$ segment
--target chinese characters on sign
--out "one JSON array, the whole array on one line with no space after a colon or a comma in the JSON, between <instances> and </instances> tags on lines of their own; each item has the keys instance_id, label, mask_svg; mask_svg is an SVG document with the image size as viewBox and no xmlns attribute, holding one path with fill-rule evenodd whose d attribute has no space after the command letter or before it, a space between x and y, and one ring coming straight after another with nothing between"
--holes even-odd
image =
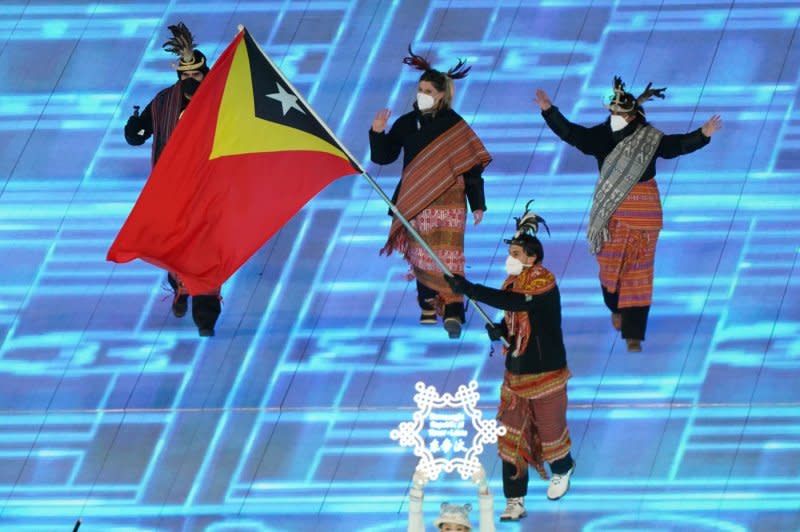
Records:
<instances>
[{"instance_id":1,"label":"chinese characters on sign","mask_svg":"<svg viewBox=\"0 0 800 532\"><path fill-rule=\"evenodd\" d=\"M398 427L390 432L391 439L398 440L401 446L414 448L414 454L421 458L416 469L421 470L432 480L436 480L442 471L449 472L457 471L465 481L481 468L479 457L484 448L484 444L495 443L499 435L505 434L505 427L498 426L496 420L482 420L482 413L477 407L477 402L480 396L477 391L478 383L472 380L468 385L460 385L455 395L447 393L440 395L436 388L419 381L414 387L419 392L413 396L419 409L412 415L413 421L400 423Z\"/></svg>"}]
</instances>

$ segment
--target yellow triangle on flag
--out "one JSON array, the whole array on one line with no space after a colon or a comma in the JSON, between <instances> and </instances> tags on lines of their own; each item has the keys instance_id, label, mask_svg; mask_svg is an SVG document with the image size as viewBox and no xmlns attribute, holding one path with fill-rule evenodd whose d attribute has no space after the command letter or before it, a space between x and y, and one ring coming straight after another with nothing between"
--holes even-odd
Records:
<instances>
[{"instance_id":1,"label":"yellow triangle on flag","mask_svg":"<svg viewBox=\"0 0 800 532\"><path fill-rule=\"evenodd\" d=\"M236 50L227 79L218 114L213 146L209 157L209 161L220 157L269 152L292 151L313 151L326 152L342 158L347 159L341 150L319 137L301 130L259 118L255 114L253 89L248 52L243 38Z\"/></svg>"}]
</instances>

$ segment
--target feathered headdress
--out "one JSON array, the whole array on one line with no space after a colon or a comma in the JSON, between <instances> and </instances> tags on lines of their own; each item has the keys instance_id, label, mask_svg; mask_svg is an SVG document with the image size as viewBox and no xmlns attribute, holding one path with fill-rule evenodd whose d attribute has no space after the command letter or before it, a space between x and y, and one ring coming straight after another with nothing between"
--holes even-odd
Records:
<instances>
[{"instance_id":1,"label":"feathered headdress","mask_svg":"<svg viewBox=\"0 0 800 532\"><path fill-rule=\"evenodd\" d=\"M175 25L171 25L167 27L174 36L168 40L161 46L164 50L179 56L179 64L175 67L179 72L184 71L201 69L205 66L205 57L202 53L195 49L194 37L188 28L182 21Z\"/></svg>"},{"instance_id":2,"label":"feathered headdress","mask_svg":"<svg viewBox=\"0 0 800 532\"><path fill-rule=\"evenodd\" d=\"M408 49L409 55L403 59L403 63L423 72L440 72L432 67L427 59L414 53L412 50L410 43ZM452 79L461 79L467 76L468 72L471 70L471 66L466 66L466 61L462 59L459 59L456 65L443 74Z\"/></svg>"},{"instance_id":3,"label":"feathered headdress","mask_svg":"<svg viewBox=\"0 0 800 532\"><path fill-rule=\"evenodd\" d=\"M539 230L539 224L542 224L547 232L548 236L550 235L550 230L543 218L530 210L530 205L535 200L530 200L525 207L525 211L521 217L515 217L516 225L516 230L514 236L503 241L508 244L523 244L532 237L536 237Z\"/></svg>"},{"instance_id":4,"label":"feathered headdress","mask_svg":"<svg viewBox=\"0 0 800 532\"><path fill-rule=\"evenodd\" d=\"M625 84L618 75L613 77L613 94L610 98L610 102L606 106L610 111L622 113L629 113L635 111L642 115L646 114L642 105L654 97L664 99L665 95L666 87L654 89L652 87L652 82L650 82L642 93L637 98L625 90Z\"/></svg>"}]
</instances>

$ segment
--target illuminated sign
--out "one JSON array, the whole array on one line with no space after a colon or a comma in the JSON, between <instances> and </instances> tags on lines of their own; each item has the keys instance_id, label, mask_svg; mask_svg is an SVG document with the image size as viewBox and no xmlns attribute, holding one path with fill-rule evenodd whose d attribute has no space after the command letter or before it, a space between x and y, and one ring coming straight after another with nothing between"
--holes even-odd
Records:
<instances>
[{"instance_id":1,"label":"illuminated sign","mask_svg":"<svg viewBox=\"0 0 800 532\"><path fill-rule=\"evenodd\" d=\"M412 415L413 421L400 423L398 427L390 432L391 439L398 440L401 446L414 448L414 455L421 457L416 469L423 471L432 480L437 479L441 472L458 472L464 480L469 479L481 467L479 457L483 451L485 444L496 443L498 436L505 434L505 427L499 426L495 420L483 420L482 412L476 407L480 396L477 391L478 383L473 380L467 385L461 385L455 394L445 393L440 395L434 386L426 386L424 382L417 382L415 386L417 392L413 397L419 409Z\"/></svg>"}]
</instances>

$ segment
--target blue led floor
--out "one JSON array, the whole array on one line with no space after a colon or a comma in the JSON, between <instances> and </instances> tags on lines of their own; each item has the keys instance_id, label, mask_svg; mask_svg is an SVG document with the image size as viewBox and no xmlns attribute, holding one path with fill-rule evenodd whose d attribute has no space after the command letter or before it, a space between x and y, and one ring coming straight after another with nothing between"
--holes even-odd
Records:
<instances>
[{"instance_id":1,"label":"blue led floor","mask_svg":"<svg viewBox=\"0 0 800 532\"><path fill-rule=\"evenodd\" d=\"M577 466L570 493L558 503L545 500L545 483L532 478L524 523L498 525L498 530L621 531L800 531L800 159L800 10L790 1L557 1L407 0L227 2L152 1L60 2L0 2L0 496L0 520L4 531L69 531L80 517L82 531L403 531L413 455L389 439L389 431L412 416L414 384L418 379L449 392L477 378L486 418L495 415L503 357L492 355L479 318L470 313L463 338L451 342L440 328L419 327L414 292L401 259L377 256L390 226L385 207L362 179L348 176L327 188L251 259L223 289L223 313L214 339L199 339L190 318L173 318L162 272L144 263L112 265L104 255L149 174L149 148L125 145L121 130L134 105L144 106L156 92L174 81L170 57L160 49L168 24L185 21L210 59L216 58L243 22L356 156L368 162L367 130L376 111L389 106L395 118L411 107L417 76L400 62L410 41L443 69L466 57L474 69L456 88L455 108L470 122L495 158L485 175L488 209L484 223L467 231L468 277L496 287L503 278L504 244L514 220L531 197L554 232L545 242L545 262L560 280L571 381L569 420ZM615 73L636 93L648 83L668 87L666 99L648 104L648 119L667 133L689 132L719 112L725 124L707 148L657 166L666 222L657 251L655 295L643 354L629 354L611 327L583 236L596 174L595 162L562 143L545 127L533 101L535 88L544 88L571 121L598 124ZM450 475L426 490L427 522L431 522L441 501L476 503L472 487ZM504 506L499 463L493 446L483 455L498 514ZM401 168L368 166L383 188L392 191Z\"/></svg>"}]
</instances>

